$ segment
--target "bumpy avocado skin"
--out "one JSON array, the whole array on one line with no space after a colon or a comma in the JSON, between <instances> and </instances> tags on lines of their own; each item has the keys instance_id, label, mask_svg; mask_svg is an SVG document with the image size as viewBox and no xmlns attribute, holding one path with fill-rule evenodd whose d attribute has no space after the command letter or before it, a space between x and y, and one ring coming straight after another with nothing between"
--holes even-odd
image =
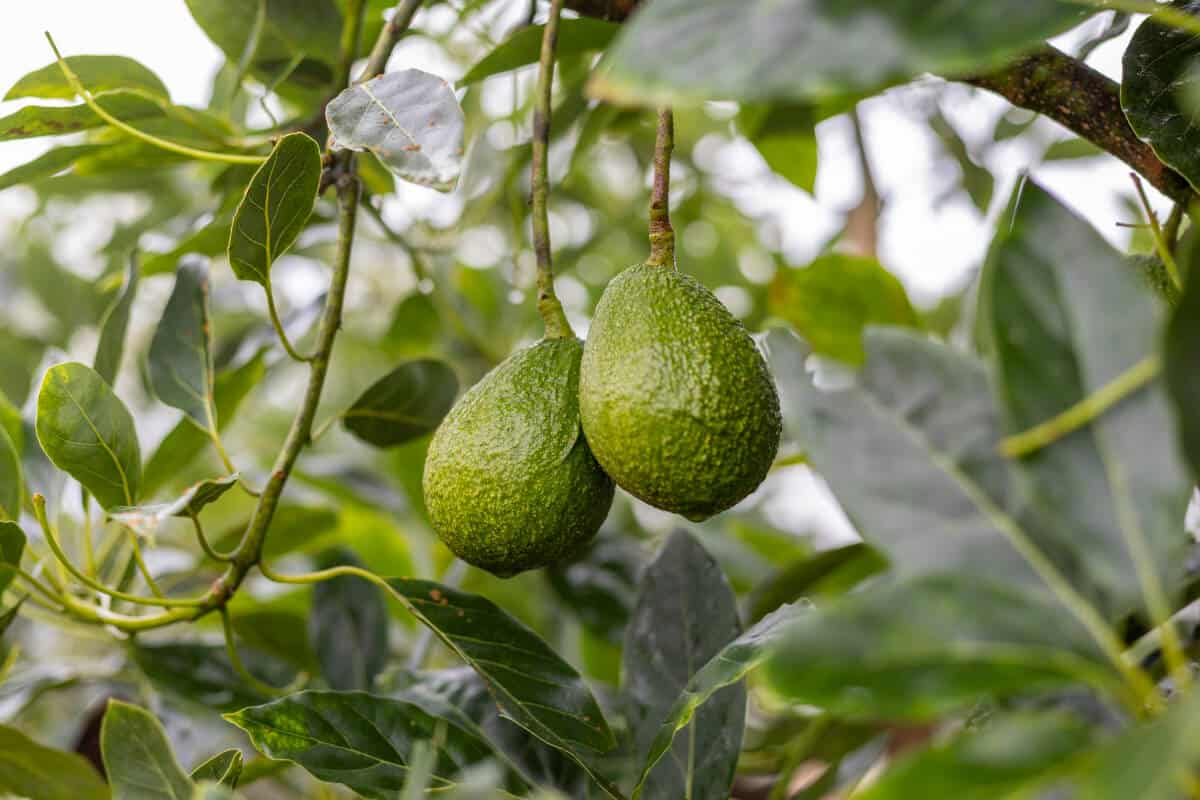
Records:
<instances>
[{"instance_id":1,"label":"bumpy avocado skin","mask_svg":"<svg viewBox=\"0 0 1200 800\"><path fill-rule=\"evenodd\" d=\"M778 395L768 367L747 331L701 283L670 267L639 265L626 270L610 283L597 306L584 350L580 382L580 406L584 429L596 458L618 485L649 504L698 521L729 508L752 492L764 479L777 453L782 425Z\"/></svg>"},{"instance_id":2,"label":"bumpy avocado skin","mask_svg":"<svg viewBox=\"0 0 1200 800\"><path fill-rule=\"evenodd\" d=\"M423 476L424 497L433 526L447 546L464 561L503 577L552 564L572 554L593 537L609 512L615 486L596 461L581 430L578 405L579 372L583 343L573 338L545 339L505 360L466 392L445 418L430 443Z\"/></svg>"}]
</instances>

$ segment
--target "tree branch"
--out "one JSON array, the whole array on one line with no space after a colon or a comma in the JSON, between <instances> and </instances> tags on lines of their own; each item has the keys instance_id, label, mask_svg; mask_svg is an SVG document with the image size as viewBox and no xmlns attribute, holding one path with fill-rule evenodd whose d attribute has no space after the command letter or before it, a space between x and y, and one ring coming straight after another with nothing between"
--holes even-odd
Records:
<instances>
[{"instance_id":1,"label":"tree branch","mask_svg":"<svg viewBox=\"0 0 1200 800\"><path fill-rule=\"evenodd\" d=\"M1054 48L1047 46L994 73L967 78L947 78L968 83L997 93L1014 105L1039 113L1063 126L1129 165L1166 196L1177 202L1187 202L1193 192L1186 180L1160 161L1150 146L1137 137L1120 107L1120 85L1078 60ZM566 7L586 16L623 21L634 12L640 0L566 0Z\"/></svg>"}]
</instances>

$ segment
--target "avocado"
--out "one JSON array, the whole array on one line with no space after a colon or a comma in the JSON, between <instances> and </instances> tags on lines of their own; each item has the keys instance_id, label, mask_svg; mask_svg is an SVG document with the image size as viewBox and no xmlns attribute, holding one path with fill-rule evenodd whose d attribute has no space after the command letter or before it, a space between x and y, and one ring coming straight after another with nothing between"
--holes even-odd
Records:
<instances>
[{"instance_id":1,"label":"avocado","mask_svg":"<svg viewBox=\"0 0 1200 800\"><path fill-rule=\"evenodd\" d=\"M580 408L585 434L599 463L623 489L650 504L699 522L734 505L762 483L777 453L782 426L778 394L764 359L742 324L701 283L669 266L643 264L624 271L608 285L597 306L584 349L580 379Z\"/></svg>"},{"instance_id":2,"label":"avocado","mask_svg":"<svg viewBox=\"0 0 1200 800\"><path fill-rule=\"evenodd\" d=\"M614 483L598 464L582 432L578 404L579 374L583 343L574 337L547 338L505 360L466 392L446 416L430 443L423 476L424 495L430 519L443 542L461 559L504 578L570 557L594 536L607 515L614 496Z\"/></svg>"}]
</instances>

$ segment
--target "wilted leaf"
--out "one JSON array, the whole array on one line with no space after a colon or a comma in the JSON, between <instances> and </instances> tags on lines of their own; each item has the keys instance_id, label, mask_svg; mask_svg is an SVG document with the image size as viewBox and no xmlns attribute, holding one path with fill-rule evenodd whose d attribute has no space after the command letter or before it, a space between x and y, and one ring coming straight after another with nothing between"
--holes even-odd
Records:
<instances>
[{"instance_id":1,"label":"wilted leaf","mask_svg":"<svg viewBox=\"0 0 1200 800\"><path fill-rule=\"evenodd\" d=\"M345 90L326 106L327 121L338 147L373 153L395 174L405 180L444 191L452 189L457 181L462 161L465 118L454 92L445 80L420 70L409 69L385 74Z\"/></svg>"},{"instance_id":2,"label":"wilted leaf","mask_svg":"<svg viewBox=\"0 0 1200 800\"><path fill-rule=\"evenodd\" d=\"M821 256L806 268L778 270L769 290L769 309L794 327L815 351L854 364L862 363L864 355L862 342L863 330L870 325L890 325L916 327L920 324L901 283L874 259L838 254Z\"/></svg>"},{"instance_id":3,"label":"wilted leaf","mask_svg":"<svg viewBox=\"0 0 1200 800\"><path fill-rule=\"evenodd\" d=\"M674 104L710 99L749 101L773 98L815 101L846 95L869 94L928 72L949 75L973 74L1006 64L1012 57L1077 24L1094 11L1067 2L1016 0L964 4L955 0L929 0L918 11L906 0L869 0L851 5L825 0L752 0L734 4L721 0L654 0L628 22L603 62L592 90L606 99Z\"/></svg>"},{"instance_id":4,"label":"wilted leaf","mask_svg":"<svg viewBox=\"0 0 1200 800\"><path fill-rule=\"evenodd\" d=\"M211 320L209 306L209 267L206 259L186 259L179 266L173 291L166 305L150 346L148 358L150 385L161 401L184 412L201 429L216 430L217 424L214 396L214 375L211 347Z\"/></svg>"},{"instance_id":5,"label":"wilted leaf","mask_svg":"<svg viewBox=\"0 0 1200 800\"><path fill-rule=\"evenodd\" d=\"M716 562L690 534L676 530L643 573L637 604L626 633L622 662L623 691L629 705L635 752L640 756L650 753L664 721L676 700L702 668L741 633L734 594ZM686 739L680 741L674 758L661 761L661 753L651 759L639 784L639 793L651 798L693 797L697 800L727 800L741 746L747 699L745 687L729 680L677 727L693 726ZM669 738L662 751L673 749ZM703 758L693 758L689 753L703 754Z\"/></svg>"},{"instance_id":6,"label":"wilted leaf","mask_svg":"<svg viewBox=\"0 0 1200 800\"><path fill-rule=\"evenodd\" d=\"M228 256L231 267L239 279L269 285L269 272L274 261L291 247L311 215L316 203L322 168L320 146L305 133L291 133L280 139L268 159L256 172L234 217L229 241Z\"/></svg>"},{"instance_id":7,"label":"wilted leaf","mask_svg":"<svg viewBox=\"0 0 1200 800\"><path fill-rule=\"evenodd\" d=\"M359 439L379 447L390 447L410 441L433 431L452 406L458 391L458 381L454 370L444 362L432 359L420 359L402 364L369 387L343 415L343 425Z\"/></svg>"},{"instance_id":8,"label":"wilted leaf","mask_svg":"<svg viewBox=\"0 0 1200 800\"><path fill-rule=\"evenodd\" d=\"M109 800L108 787L89 762L77 754L51 749L38 744L16 729L0 724L0 794L23 798L37 798L41 800Z\"/></svg>"},{"instance_id":9,"label":"wilted leaf","mask_svg":"<svg viewBox=\"0 0 1200 800\"><path fill-rule=\"evenodd\" d=\"M190 487L179 497L170 503L133 507L118 507L110 510L109 519L124 525L144 537L153 537L164 522L171 517L194 517L208 504L214 502L237 484L239 479L238 473L223 477L202 481Z\"/></svg>"},{"instance_id":10,"label":"wilted leaf","mask_svg":"<svg viewBox=\"0 0 1200 800\"><path fill-rule=\"evenodd\" d=\"M101 728L101 750L114 800L192 800L193 783L177 762L163 727L153 715L143 709L115 700L110 700Z\"/></svg>"},{"instance_id":11,"label":"wilted leaf","mask_svg":"<svg viewBox=\"0 0 1200 800\"><path fill-rule=\"evenodd\" d=\"M43 450L54 464L80 482L105 509L123 505L134 505L138 500L141 481L140 449L132 417L122 402L95 371L79 363L70 362L52 367L46 373L38 396L36 431Z\"/></svg>"},{"instance_id":12,"label":"wilted leaf","mask_svg":"<svg viewBox=\"0 0 1200 800\"><path fill-rule=\"evenodd\" d=\"M138 256L136 252L130 256L124 281L111 304L105 312L100 324L100 334L93 367L103 380L111 386L115 384L124 351L124 342L129 322L130 315L139 280Z\"/></svg>"}]
</instances>

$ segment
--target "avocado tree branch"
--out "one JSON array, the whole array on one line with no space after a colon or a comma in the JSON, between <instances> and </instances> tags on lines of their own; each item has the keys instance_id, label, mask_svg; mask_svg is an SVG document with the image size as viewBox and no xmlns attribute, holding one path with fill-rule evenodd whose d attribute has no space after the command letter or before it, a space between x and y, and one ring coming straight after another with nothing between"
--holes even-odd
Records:
<instances>
[{"instance_id":1,"label":"avocado tree branch","mask_svg":"<svg viewBox=\"0 0 1200 800\"><path fill-rule=\"evenodd\" d=\"M546 338L573 337L573 332L555 292L554 285L548 210L548 158L554 63L563 0L552 0L549 17L545 26L542 40L533 121L531 186L533 243L537 264L537 308L544 321Z\"/></svg>"},{"instance_id":2,"label":"avocado tree branch","mask_svg":"<svg viewBox=\"0 0 1200 800\"><path fill-rule=\"evenodd\" d=\"M657 111L656 140L653 161L653 178L649 214L649 234L651 253L646 263L655 266L674 267L675 235L670 219L670 166L674 145L674 124L672 111L665 107Z\"/></svg>"},{"instance_id":3,"label":"avocado tree branch","mask_svg":"<svg viewBox=\"0 0 1200 800\"><path fill-rule=\"evenodd\" d=\"M1043 115L1128 164L1164 195L1177 202L1187 202L1193 192L1186 180L1163 163L1148 144L1141 140L1130 127L1121 108L1119 84L1084 63L1050 46L1045 46L995 72L969 77L944 76L951 80L964 82L997 93L1014 105ZM633 14L640 0L566 0L567 7L583 15L621 22ZM1172 10L1169 6L1147 4L1160 18ZM1118 4L1096 1L1096 7L1118 8ZM1177 23L1181 21L1172 15L1165 21Z\"/></svg>"}]
</instances>

